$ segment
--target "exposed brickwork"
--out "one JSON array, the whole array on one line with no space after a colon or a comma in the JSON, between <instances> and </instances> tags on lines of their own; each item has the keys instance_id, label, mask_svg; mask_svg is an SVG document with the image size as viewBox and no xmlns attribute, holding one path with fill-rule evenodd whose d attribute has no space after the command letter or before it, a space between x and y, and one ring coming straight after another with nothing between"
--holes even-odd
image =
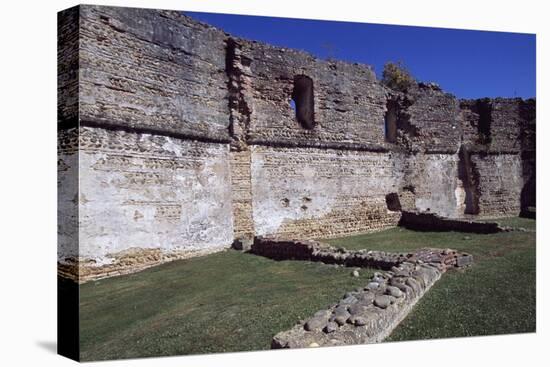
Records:
<instances>
[{"instance_id":1,"label":"exposed brickwork","mask_svg":"<svg viewBox=\"0 0 550 367\"><path fill-rule=\"evenodd\" d=\"M58 124L59 128L76 127L78 121L79 107L79 65L80 61L79 52L80 28L80 7L74 7L58 13L58 48L57 52L58 82Z\"/></svg>"},{"instance_id":2,"label":"exposed brickwork","mask_svg":"<svg viewBox=\"0 0 550 367\"><path fill-rule=\"evenodd\" d=\"M113 261L108 255L134 248L193 253L228 247L236 238L257 235L282 234L298 238L335 237L396 226L402 214L385 200L391 194L403 210L433 213L446 217L515 215L535 206L535 101L515 99L460 101L434 84L414 83L405 93L393 91L382 85L369 65L320 60L307 53L241 39L172 11L82 5L60 13L58 61L59 127L59 259L98 264ZM296 94L296 80L307 80L307 109L299 119L289 103ZM386 117L392 118L392 131L388 140ZM475 204L475 213L468 213L468 200Z\"/></svg>"},{"instance_id":3,"label":"exposed brickwork","mask_svg":"<svg viewBox=\"0 0 550 367\"><path fill-rule=\"evenodd\" d=\"M252 205L251 172L251 153L248 149L244 151L230 151L231 182L231 188L233 215L234 238L253 238L255 233L254 226L254 222L252 216Z\"/></svg>"},{"instance_id":4,"label":"exposed brickwork","mask_svg":"<svg viewBox=\"0 0 550 367\"><path fill-rule=\"evenodd\" d=\"M327 147L371 147L381 149L386 147L383 122L388 92L376 82L376 78L371 66L319 60L307 53L243 40L239 40L242 44L242 54L246 56L250 65L250 82L253 87L251 99L250 144L258 144ZM294 77L303 74L313 79L315 128L311 129L301 128L290 105L294 84Z\"/></svg>"},{"instance_id":5,"label":"exposed brickwork","mask_svg":"<svg viewBox=\"0 0 550 367\"><path fill-rule=\"evenodd\" d=\"M229 141L229 127L225 65L224 33L195 22L175 11L154 11L146 9L108 7L80 5L80 120L92 121L100 125L117 125L187 135L191 137Z\"/></svg>"},{"instance_id":6,"label":"exposed brickwork","mask_svg":"<svg viewBox=\"0 0 550 367\"><path fill-rule=\"evenodd\" d=\"M530 217L535 217L536 197L536 105L535 100L531 99L526 101L521 101L519 112L521 117L520 122L520 130L521 152L522 165L523 187L521 193L521 214Z\"/></svg>"},{"instance_id":7,"label":"exposed brickwork","mask_svg":"<svg viewBox=\"0 0 550 367\"><path fill-rule=\"evenodd\" d=\"M479 185L479 214L485 216L518 216L521 208L520 203L521 192L523 185L521 156L518 154L472 154L471 158L475 171L477 172Z\"/></svg>"},{"instance_id":8,"label":"exposed brickwork","mask_svg":"<svg viewBox=\"0 0 550 367\"><path fill-rule=\"evenodd\" d=\"M457 116L459 111L456 98L433 85L421 84L410 89L407 93L399 99L400 105L400 114L398 126L401 133L401 144L413 152L417 152L455 154L459 149L462 130Z\"/></svg>"},{"instance_id":9,"label":"exposed brickwork","mask_svg":"<svg viewBox=\"0 0 550 367\"><path fill-rule=\"evenodd\" d=\"M401 213L388 210L385 195L397 190L400 177L396 173L401 161L400 157L387 153L311 148L281 148L257 146L252 149L252 185L254 217L257 235L276 234L300 238L331 237L380 229L396 225Z\"/></svg>"}]
</instances>

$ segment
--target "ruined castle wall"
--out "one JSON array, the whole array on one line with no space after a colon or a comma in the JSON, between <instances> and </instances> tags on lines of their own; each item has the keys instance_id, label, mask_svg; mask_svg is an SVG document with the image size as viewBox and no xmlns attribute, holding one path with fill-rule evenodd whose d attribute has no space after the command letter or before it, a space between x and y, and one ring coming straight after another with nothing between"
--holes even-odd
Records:
<instances>
[{"instance_id":1,"label":"ruined castle wall","mask_svg":"<svg viewBox=\"0 0 550 367\"><path fill-rule=\"evenodd\" d=\"M70 86L67 69L77 77L79 110L76 116L70 100L59 107L62 120L75 119L77 128L72 131L75 143L72 151L60 149L59 159L61 196L59 261L61 272L80 281L134 271L166 261L227 248L233 241L233 226L229 145L230 141L225 64L225 33L192 21L176 12L82 5L78 7L74 16L79 33L76 60L62 60L59 86L61 95ZM74 223L79 218L75 233L71 232L68 223ZM62 46L61 51L72 47Z\"/></svg>"},{"instance_id":2,"label":"ruined castle wall","mask_svg":"<svg viewBox=\"0 0 550 367\"><path fill-rule=\"evenodd\" d=\"M446 217L461 217L464 213L463 205L464 199L464 194L458 178L458 156L455 154L426 154L418 153L418 154L407 156L404 167L404 177L401 188L401 192L411 193L414 201L414 206L405 209L434 213Z\"/></svg>"},{"instance_id":3,"label":"ruined castle wall","mask_svg":"<svg viewBox=\"0 0 550 367\"><path fill-rule=\"evenodd\" d=\"M318 59L307 53L240 39L173 11L81 5L59 15L59 153L58 158L60 262L74 261L63 269L89 279L138 270L170 259L227 248L235 238L277 234L301 238L343 236L397 225L401 210L427 212L446 217L463 217L467 200L474 200L480 215L511 215L535 203L534 102L511 99L460 101L434 84L415 83L405 92L392 91L380 84L370 66Z\"/></svg>"},{"instance_id":4,"label":"ruined castle wall","mask_svg":"<svg viewBox=\"0 0 550 367\"><path fill-rule=\"evenodd\" d=\"M384 116L388 94L387 90L377 83L375 75L371 68L365 65L319 60L304 52L240 40L242 53L246 57L250 73L249 77L252 89L248 104L251 111L249 133L249 144L281 146L288 145L293 146L359 149L381 149L389 146L385 143ZM313 84L315 128L311 129L301 127L290 104L294 85L294 76L304 75L312 79Z\"/></svg>"},{"instance_id":5,"label":"ruined castle wall","mask_svg":"<svg viewBox=\"0 0 550 367\"><path fill-rule=\"evenodd\" d=\"M399 183L399 167L401 159L391 154L359 151L307 148L283 148L257 146L253 147L252 164L253 214L257 235L275 234L301 238L314 238L339 236L364 232L396 225L401 213L388 210L384 195L396 191Z\"/></svg>"},{"instance_id":6,"label":"ruined castle wall","mask_svg":"<svg viewBox=\"0 0 550 367\"><path fill-rule=\"evenodd\" d=\"M319 60L304 52L236 39L240 62L246 80L242 89L243 100L246 104L248 136L247 141L251 149L250 170L253 224L256 235L277 234L300 238L315 237L329 237L364 232L396 225L400 215L387 209L386 194L397 191L402 155L391 151L395 148L385 141L384 118L389 92L377 82L373 71L368 66ZM295 78L303 75L311 79L313 86L313 127L309 128L301 125L291 104L296 86Z\"/></svg>"},{"instance_id":7,"label":"ruined castle wall","mask_svg":"<svg viewBox=\"0 0 550 367\"><path fill-rule=\"evenodd\" d=\"M87 259L94 259L98 264L107 261L113 261L117 254L130 248L160 249L165 253L199 252L209 249L221 248L230 244L233 238L229 178L228 145L205 143L174 138L99 129L81 128L80 137L80 257Z\"/></svg>"},{"instance_id":8,"label":"ruined castle wall","mask_svg":"<svg viewBox=\"0 0 550 367\"><path fill-rule=\"evenodd\" d=\"M521 117L520 124L520 130L521 152L522 165L523 187L521 193L521 200L522 214L530 217L534 216L533 210L536 206L536 105L535 100L531 99L520 103L520 113Z\"/></svg>"},{"instance_id":9,"label":"ruined castle wall","mask_svg":"<svg viewBox=\"0 0 550 367\"><path fill-rule=\"evenodd\" d=\"M396 99L398 103L397 140L396 144L407 152L404 164L403 182L399 192L405 209L410 211L431 212L446 217L459 217L463 215L463 207L464 195L458 175L458 157L457 153L460 147L460 139L462 132L460 122L457 118L458 108L458 103L455 97L442 91L438 86L431 84L421 84L411 87L407 93L398 95Z\"/></svg>"},{"instance_id":10,"label":"ruined castle wall","mask_svg":"<svg viewBox=\"0 0 550 367\"><path fill-rule=\"evenodd\" d=\"M534 100L526 101L516 98L504 98L486 99L460 101L463 130L464 130L463 145L471 154L472 166L479 207L479 215L486 216L503 216L518 215L522 208L528 207L527 202L534 205L535 185L534 154L535 122Z\"/></svg>"},{"instance_id":11,"label":"ruined castle wall","mask_svg":"<svg viewBox=\"0 0 550 367\"><path fill-rule=\"evenodd\" d=\"M79 58L79 7L74 7L58 13L58 48L57 52L58 70L58 98L57 167L57 188L58 192L57 203L58 229L58 258L62 260L66 258L77 258L79 249L78 206L79 167L78 134L77 126L78 122Z\"/></svg>"},{"instance_id":12,"label":"ruined castle wall","mask_svg":"<svg viewBox=\"0 0 550 367\"><path fill-rule=\"evenodd\" d=\"M174 11L155 11L144 9L91 6L81 6L80 33L80 116L81 124L97 126L111 126L141 129L152 132L225 142L229 142L226 89L224 33L192 21Z\"/></svg>"},{"instance_id":13,"label":"ruined castle wall","mask_svg":"<svg viewBox=\"0 0 550 367\"><path fill-rule=\"evenodd\" d=\"M58 77L57 102L58 124L59 128L66 129L77 125L79 110L79 67L80 17L79 6L64 10L58 14L58 26L57 73Z\"/></svg>"},{"instance_id":14,"label":"ruined castle wall","mask_svg":"<svg viewBox=\"0 0 550 367\"><path fill-rule=\"evenodd\" d=\"M517 216L520 212L520 198L523 185L521 156L517 154L472 154L471 159L478 176L479 204L479 214L483 216Z\"/></svg>"},{"instance_id":15,"label":"ruined castle wall","mask_svg":"<svg viewBox=\"0 0 550 367\"><path fill-rule=\"evenodd\" d=\"M373 71L368 66L319 60L306 53L237 39L240 54L240 62L246 66L246 87L243 92L249 113L248 130L248 143L252 152L251 166L252 215L256 235L277 234L300 238L330 237L364 232L396 225L400 214L388 210L385 195L397 191L402 154L391 152L394 147L385 141L384 118L389 92L377 82ZM313 127L302 127L291 104L296 86L295 78L303 75L311 79L313 87Z\"/></svg>"},{"instance_id":16,"label":"ruined castle wall","mask_svg":"<svg viewBox=\"0 0 550 367\"><path fill-rule=\"evenodd\" d=\"M493 153L504 153L508 154L519 153L521 148L521 138L520 140L522 118L520 108L522 101L521 99L508 99L502 98L490 99L486 98L477 100L462 100L460 104L463 119L462 124L464 132L463 140L463 144L467 145L471 151L483 151Z\"/></svg>"},{"instance_id":17,"label":"ruined castle wall","mask_svg":"<svg viewBox=\"0 0 550 367\"><path fill-rule=\"evenodd\" d=\"M456 154L460 147L462 130L460 121L457 117L459 110L458 100L452 95L444 92L437 86L430 84L421 84L411 87L405 95L399 97L399 115L398 126L400 138L397 143L412 152L423 152L429 154Z\"/></svg>"},{"instance_id":18,"label":"ruined castle wall","mask_svg":"<svg viewBox=\"0 0 550 367\"><path fill-rule=\"evenodd\" d=\"M69 258L73 259L78 257L79 247L79 229L78 225L79 219L78 201L79 179L79 168L78 133L77 128L58 130L58 149L57 172L57 179L58 201L57 205L58 225L58 258L62 260Z\"/></svg>"}]
</instances>

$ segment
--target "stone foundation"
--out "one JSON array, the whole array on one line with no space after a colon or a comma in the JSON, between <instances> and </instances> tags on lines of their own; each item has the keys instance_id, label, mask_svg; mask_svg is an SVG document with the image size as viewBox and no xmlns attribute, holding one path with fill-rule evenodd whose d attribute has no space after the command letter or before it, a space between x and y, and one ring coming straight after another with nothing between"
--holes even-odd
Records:
<instances>
[{"instance_id":1,"label":"stone foundation","mask_svg":"<svg viewBox=\"0 0 550 367\"><path fill-rule=\"evenodd\" d=\"M250 251L251 253L277 260L294 260L317 261L329 264L338 264L347 266L366 267L371 267L383 269L389 269L402 263L413 257L413 254L403 254L389 253L381 251L368 251L364 250L356 251L350 251L340 248L336 248L324 243L311 240L291 240L269 237L256 237Z\"/></svg>"},{"instance_id":2,"label":"stone foundation","mask_svg":"<svg viewBox=\"0 0 550 367\"><path fill-rule=\"evenodd\" d=\"M536 100L506 99L459 100L433 83L413 83L406 92L391 90L379 81L370 65L318 59L307 53L239 38L175 11L82 5L58 13L58 259L62 275L80 273L74 268L90 269L90 280L103 271L106 276L136 271L156 263L167 254L202 254L230 246L235 240L244 248L254 236L282 236L298 239L339 237L381 230L398 225L402 210L431 213L457 219L470 216L493 217L535 213L535 181ZM113 271L110 255L135 250L135 261L123 262ZM291 99L299 104L297 112L291 106ZM391 135L386 133L391 121Z\"/></svg>"},{"instance_id":3,"label":"stone foundation","mask_svg":"<svg viewBox=\"0 0 550 367\"><path fill-rule=\"evenodd\" d=\"M319 311L307 320L302 320L290 330L278 333L272 340L272 348L298 348L373 343L383 341L406 316L417 302L449 268L472 265L473 259L471 255L457 252L453 250L423 249L411 254L391 254L368 251L364 262L358 261L347 262L346 260L356 258L363 259L361 251L353 253L341 251L331 257L327 253L334 252L333 248L311 243L297 243L296 247L303 260L307 248L312 250L309 260L318 258L322 261L340 259L341 254L349 255L343 259L343 265L367 266L380 264L368 260L370 256L384 258L383 268L394 262L389 271L375 274L369 283L355 291L346 293L340 301L332 305L328 309ZM289 241L280 241L281 249L277 254L289 253Z\"/></svg>"},{"instance_id":4,"label":"stone foundation","mask_svg":"<svg viewBox=\"0 0 550 367\"><path fill-rule=\"evenodd\" d=\"M485 234L497 233L512 230L501 226L495 222L482 222L464 219L455 219L443 218L437 215L428 213L423 213L403 212L400 220L399 225L408 229L420 231L452 231Z\"/></svg>"},{"instance_id":5,"label":"stone foundation","mask_svg":"<svg viewBox=\"0 0 550 367\"><path fill-rule=\"evenodd\" d=\"M364 250L354 251L334 247L317 241L284 239L273 237L256 237L250 252L276 260L292 260L315 261L346 266L376 268L386 270L381 273L376 273L370 282L364 287L348 293L339 302L332 305L327 309L317 312L312 318L302 321L290 330L279 333L273 339L272 348L296 348L380 342L389 335L424 294L441 276L449 268L470 266L473 262L472 255L449 249L440 249L424 248L411 253L394 253Z\"/></svg>"},{"instance_id":6,"label":"stone foundation","mask_svg":"<svg viewBox=\"0 0 550 367\"><path fill-rule=\"evenodd\" d=\"M341 248L337 248L318 241L308 240L296 240L273 237L256 237L250 251L251 253L277 260L297 260L322 262L326 264L337 264L352 267L367 267L387 270L407 262L416 262L436 264L440 264L445 267L469 265L474 259L470 255L449 249L444 250L424 248L412 253L394 253L381 251L363 250L351 251Z\"/></svg>"},{"instance_id":7,"label":"stone foundation","mask_svg":"<svg viewBox=\"0 0 550 367\"><path fill-rule=\"evenodd\" d=\"M434 264L424 264L405 262L391 272L377 273L365 287L345 294L341 300L327 309L319 311L312 317L299 323L291 329L277 334L272 341L272 348L297 348L374 343L383 341L406 316L417 302L441 276L444 270Z\"/></svg>"},{"instance_id":8,"label":"stone foundation","mask_svg":"<svg viewBox=\"0 0 550 367\"><path fill-rule=\"evenodd\" d=\"M116 253L107 255L99 263L98 260L82 258L78 259L72 258L67 258L59 262L57 269L58 275L64 278L73 280L78 283L84 283L88 281L101 279L114 276L129 274L172 261L191 258L197 256L201 256L225 250L225 246L221 247L205 249L165 252L159 248L150 249L136 248L132 248Z\"/></svg>"}]
</instances>

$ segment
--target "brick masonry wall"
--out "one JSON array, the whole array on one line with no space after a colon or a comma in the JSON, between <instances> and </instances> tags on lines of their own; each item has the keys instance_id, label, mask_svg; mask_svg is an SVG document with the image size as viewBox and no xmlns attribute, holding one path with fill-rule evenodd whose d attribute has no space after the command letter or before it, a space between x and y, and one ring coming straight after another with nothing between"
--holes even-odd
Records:
<instances>
[{"instance_id":1,"label":"brick masonry wall","mask_svg":"<svg viewBox=\"0 0 550 367\"><path fill-rule=\"evenodd\" d=\"M79 56L80 29L79 25L80 19L80 12L79 7L74 7L58 13L58 48L57 52L58 84L58 103L57 107L58 113L58 124L60 128L76 127L78 119L79 109Z\"/></svg>"},{"instance_id":2,"label":"brick masonry wall","mask_svg":"<svg viewBox=\"0 0 550 367\"><path fill-rule=\"evenodd\" d=\"M479 190L480 194L479 201L479 214L483 216L517 216L520 212L520 198L523 185L521 156L517 154L502 154L492 155L475 154L471 157L475 168L479 175Z\"/></svg>"},{"instance_id":3,"label":"brick masonry wall","mask_svg":"<svg viewBox=\"0 0 550 367\"><path fill-rule=\"evenodd\" d=\"M62 231L59 262L68 266L79 263L81 278L98 276L103 272L113 273L126 268L129 260L142 267L196 254L202 254L226 248L233 242L233 233L229 157L229 146L183 140L169 137L113 131L96 128L81 128L79 136L79 161L75 161L72 156L60 159L60 166L74 171L77 162L79 187L77 195L65 197L78 201L78 234L80 239L78 254L66 250L65 239L71 240L70 232ZM69 190L74 187L65 183L62 189ZM133 259L134 255L144 259Z\"/></svg>"},{"instance_id":4,"label":"brick masonry wall","mask_svg":"<svg viewBox=\"0 0 550 367\"><path fill-rule=\"evenodd\" d=\"M59 257L63 274L77 274L89 279L133 271L175 258L226 248L235 238L276 233L300 238L341 236L396 226L401 214L397 209L388 210L388 195L406 210L433 213L447 217L463 217L467 194L474 190L481 215L512 215L535 203L535 100L504 99L461 102L432 83L415 83L406 93L393 91L380 84L370 66L318 59L307 53L238 38L173 11L80 5L59 14L58 85L58 113ZM291 105L297 77L311 79L313 102L311 126L302 125ZM386 113L394 106L396 119L395 140L386 138ZM470 157L467 180L460 176L460 150ZM479 139L480 113L491 120L484 131L491 139Z\"/></svg>"},{"instance_id":5,"label":"brick masonry wall","mask_svg":"<svg viewBox=\"0 0 550 367\"><path fill-rule=\"evenodd\" d=\"M389 145L385 143L384 116L389 91L378 83L370 66L319 60L307 53L239 39L243 55L249 68L249 81L252 87L249 99L250 117L249 144L360 148L389 149ZM290 105L295 75L305 75L311 78L313 82L315 126L312 130L301 128Z\"/></svg>"},{"instance_id":6,"label":"brick masonry wall","mask_svg":"<svg viewBox=\"0 0 550 367\"><path fill-rule=\"evenodd\" d=\"M378 229L396 225L400 214L388 210L385 199L386 194L397 191L400 178L401 157L385 153L309 148L282 148L254 146L252 153L252 180L253 214L257 235L282 234L299 238L316 237L332 237Z\"/></svg>"},{"instance_id":7,"label":"brick masonry wall","mask_svg":"<svg viewBox=\"0 0 550 367\"><path fill-rule=\"evenodd\" d=\"M436 213L442 216L449 217L459 217L463 215L464 211L463 205L464 195L460 180L458 178L458 156L455 154L425 154L420 153L413 155L407 155L404 167L404 177L400 193L409 194L413 199L413 204L409 206L407 210L416 210L422 212L427 212ZM410 193L412 189L415 193Z\"/></svg>"},{"instance_id":8,"label":"brick masonry wall","mask_svg":"<svg viewBox=\"0 0 550 367\"><path fill-rule=\"evenodd\" d=\"M80 6L80 121L97 125L113 125L171 133L190 137L225 141L229 141L229 127L225 65L225 36L223 32L190 20L178 12L143 9L96 6Z\"/></svg>"},{"instance_id":9,"label":"brick masonry wall","mask_svg":"<svg viewBox=\"0 0 550 367\"><path fill-rule=\"evenodd\" d=\"M233 220L234 232L233 236L236 238L245 238L250 239L254 237L255 233L254 224L252 216L252 208L253 204L252 200L251 165L251 152L247 150L245 151L231 151L230 156L231 178L231 193L233 213Z\"/></svg>"},{"instance_id":10,"label":"brick masonry wall","mask_svg":"<svg viewBox=\"0 0 550 367\"><path fill-rule=\"evenodd\" d=\"M444 92L436 86L431 84L421 84L411 87L407 93L398 97L399 107L399 115L398 126L400 138L398 143L411 152L456 154L460 146L462 131L460 122L458 118L459 108L457 99L452 95Z\"/></svg>"},{"instance_id":11,"label":"brick masonry wall","mask_svg":"<svg viewBox=\"0 0 550 367\"><path fill-rule=\"evenodd\" d=\"M58 131L57 183L58 197L57 213L58 217L58 259L63 262L66 258L73 259L79 257L79 207L78 203L79 183L79 171L78 128L72 128Z\"/></svg>"}]
</instances>

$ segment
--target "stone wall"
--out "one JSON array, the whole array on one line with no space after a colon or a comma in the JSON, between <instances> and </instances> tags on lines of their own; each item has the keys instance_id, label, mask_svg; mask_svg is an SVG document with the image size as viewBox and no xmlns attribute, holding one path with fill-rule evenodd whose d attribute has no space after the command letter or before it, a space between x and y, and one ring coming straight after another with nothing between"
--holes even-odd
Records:
<instances>
[{"instance_id":1,"label":"stone wall","mask_svg":"<svg viewBox=\"0 0 550 367\"><path fill-rule=\"evenodd\" d=\"M385 142L384 125L384 115L389 92L376 81L375 75L369 66L320 60L307 53L238 39L249 70L249 82L251 90L247 99L250 111L249 144L254 145L331 148L364 149L382 150L391 147ZM314 114L314 128L310 129L301 127L291 106L295 76L305 75L313 80Z\"/></svg>"},{"instance_id":2,"label":"stone wall","mask_svg":"<svg viewBox=\"0 0 550 367\"><path fill-rule=\"evenodd\" d=\"M442 267L460 267L468 265L473 261L472 255L449 249L440 249L424 248L411 253L396 253L363 249L355 251L334 247L325 243L313 240L297 240L272 236L265 237L257 236L249 250L253 254L277 260L296 260L320 262L327 264L336 264L351 267L375 268L389 270L393 267L399 266L406 262L436 263ZM443 230L443 226L452 227L451 231L459 228L465 231L481 233L494 233L506 230L499 227L497 223L467 223L437 218L439 228ZM424 224L434 215L420 215L415 222L419 224Z\"/></svg>"},{"instance_id":3,"label":"stone wall","mask_svg":"<svg viewBox=\"0 0 550 367\"><path fill-rule=\"evenodd\" d=\"M67 259L77 258L79 253L79 209L78 200L79 178L78 110L79 102L79 7L74 7L58 13L58 42L57 63L58 67L57 112L58 125L57 138L57 180L58 200L57 207L58 229L58 263L62 263ZM78 270L70 274L63 274L74 279L78 279Z\"/></svg>"},{"instance_id":4,"label":"stone wall","mask_svg":"<svg viewBox=\"0 0 550 367\"><path fill-rule=\"evenodd\" d=\"M318 311L311 318L301 321L291 329L276 334L272 340L272 349L289 348L300 348L375 343L383 341L407 315L418 301L440 278L444 271L432 264L426 264L404 263L393 272L377 273L365 287L346 293L339 302L332 305L327 309Z\"/></svg>"},{"instance_id":5,"label":"stone wall","mask_svg":"<svg viewBox=\"0 0 550 367\"><path fill-rule=\"evenodd\" d=\"M229 150L227 145L206 143L179 139L171 137L113 131L96 128L80 128L80 256L100 263L131 247L146 249L159 248L166 252L200 251L227 246L233 239L230 175L229 166Z\"/></svg>"},{"instance_id":6,"label":"stone wall","mask_svg":"<svg viewBox=\"0 0 550 367\"><path fill-rule=\"evenodd\" d=\"M79 207L78 203L79 187L79 168L78 131L77 127L58 131L58 142L57 179L58 201L57 209L58 223L58 258L61 263L67 260L79 258Z\"/></svg>"},{"instance_id":7,"label":"stone wall","mask_svg":"<svg viewBox=\"0 0 550 367\"><path fill-rule=\"evenodd\" d=\"M415 83L405 92L393 91L379 83L371 66L318 59L307 53L241 39L173 11L80 5L59 14L58 82L59 169L59 249L60 273L84 280L133 271L171 259L206 253L228 247L233 240L261 235L282 235L300 238L344 236L398 225L402 210L432 213L446 217L514 215L535 205L535 100L506 99L459 101L433 83Z\"/></svg>"},{"instance_id":8,"label":"stone wall","mask_svg":"<svg viewBox=\"0 0 550 367\"><path fill-rule=\"evenodd\" d=\"M460 181L458 177L458 154L453 154L435 153L431 154L427 153L419 153L407 156L403 169L404 175L401 188L401 193L410 194L414 203L406 209L415 211L436 213L442 216L451 217L460 217L464 215L463 203L464 199Z\"/></svg>"},{"instance_id":9,"label":"stone wall","mask_svg":"<svg viewBox=\"0 0 550 367\"><path fill-rule=\"evenodd\" d=\"M463 145L464 149L468 152L471 163L472 183L476 190L477 214L484 216L507 216L516 215L530 207L535 207L535 114L535 100L509 99L502 98L490 99L486 98L477 100L464 100L459 103L462 111Z\"/></svg>"},{"instance_id":10,"label":"stone wall","mask_svg":"<svg viewBox=\"0 0 550 367\"><path fill-rule=\"evenodd\" d=\"M531 99L526 101L520 101L520 106L519 113L521 117L520 122L520 132L521 152L522 168L523 186L521 192L521 215L529 217L534 217L536 204L536 105L535 100Z\"/></svg>"},{"instance_id":11,"label":"stone wall","mask_svg":"<svg viewBox=\"0 0 550 367\"><path fill-rule=\"evenodd\" d=\"M304 243L297 242L293 248L288 247L289 241L270 239L261 239L254 245L261 247L256 251L264 255L279 255L297 254L297 259L318 261L362 267L366 266L370 267L379 265L387 271L375 273L370 282L364 286L347 293L339 301L316 313L308 319L299 321L293 328L276 334L272 340L272 348L297 348L374 343L383 341L406 316L417 302L441 276L449 268L470 266L473 262L473 256L450 249L422 249L412 254L400 254L382 253L374 251L361 252L336 251L329 246L314 242ZM382 262L373 264L372 259L378 257Z\"/></svg>"},{"instance_id":12,"label":"stone wall","mask_svg":"<svg viewBox=\"0 0 550 367\"><path fill-rule=\"evenodd\" d=\"M400 178L398 174L402 157L393 154L347 150L308 148L284 148L261 146L254 146L252 156L252 177L253 215L257 235L278 234L299 238L332 237L378 229L396 225L400 216L400 212L388 210L385 198L386 194L397 191Z\"/></svg>"},{"instance_id":13,"label":"stone wall","mask_svg":"<svg viewBox=\"0 0 550 367\"><path fill-rule=\"evenodd\" d=\"M95 6L80 6L80 95L80 122L85 125L102 126L112 126L163 134L173 134L184 137L221 142L229 142L229 127L225 65L225 36L223 32L193 21L177 12L142 9Z\"/></svg>"},{"instance_id":14,"label":"stone wall","mask_svg":"<svg viewBox=\"0 0 550 367\"><path fill-rule=\"evenodd\" d=\"M234 238L233 227L229 127L225 62L225 36L223 32L193 21L177 12L82 5L60 15L59 91L61 103L59 109L60 142L59 157L59 269L61 274L80 281L135 271L167 261L221 250L230 246ZM79 102L76 114L73 100ZM75 125L74 120L79 128L65 130Z\"/></svg>"},{"instance_id":15,"label":"stone wall","mask_svg":"<svg viewBox=\"0 0 550 367\"><path fill-rule=\"evenodd\" d=\"M479 176L479 214L486 216L515 216L519 215L521 207L520 203L521 191L523 186L522 167L521 156L518 154L476 154L471 156L472 162Z\"/></svg>"},{"instance_id":16,"label":"stone wall","mask_svg":"<svg viewBox=\"0 0 550 367\"><path fill-rule=\"evenodd\" d=\"M472 233L486 234L497 233L512 230L509 228L500 226L497 222L484 222L461 219L461 220L445 218L439 216L431 213L418 213L403 211L399 224L401 226L412 230L421 231L428 231L432 232L443 231L450 231Z\"/></svg>"}]
</instances>

